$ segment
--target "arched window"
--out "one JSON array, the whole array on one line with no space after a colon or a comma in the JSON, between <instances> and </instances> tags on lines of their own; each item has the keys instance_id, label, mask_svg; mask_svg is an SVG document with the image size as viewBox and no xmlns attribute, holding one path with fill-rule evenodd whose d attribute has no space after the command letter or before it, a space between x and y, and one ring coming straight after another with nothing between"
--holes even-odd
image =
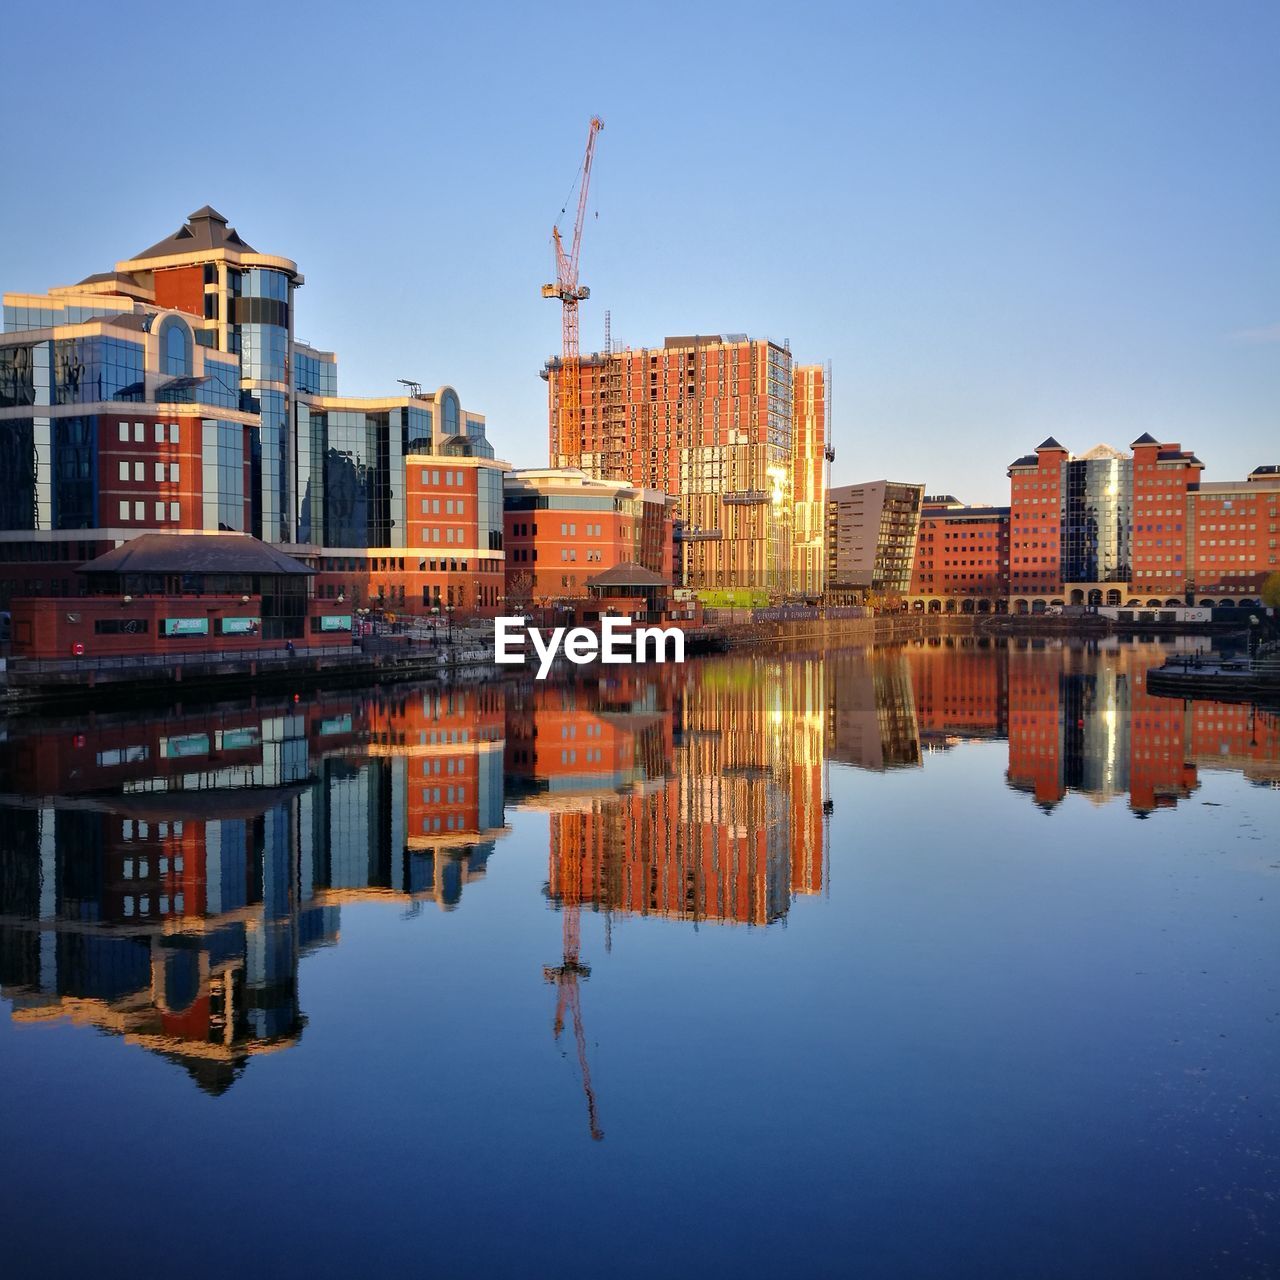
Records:
<instances>
[{"instance_id":1,"label":"arched window","mask_svg":"<svg viewBox=\"0 0 1280 1280\"><path fill-rule=\"evenodd\" d=\"M162 366L166 375L176 377L190 375L192 370L192 344L190 332L185 324L176 317L169 315L162 324L159 336Z\"/></svg>"},{"instance_id":2,"label":"arched window","mask_svg":"<svg viewBox=\"0 0 1280 1280\"><path fill-rule=\"evenodd\" d=\"M446 438L460 434L460 405L456 393L450 388L445 388L442 392L440 397L442 433Z\"/></svg>"}]
</instances>

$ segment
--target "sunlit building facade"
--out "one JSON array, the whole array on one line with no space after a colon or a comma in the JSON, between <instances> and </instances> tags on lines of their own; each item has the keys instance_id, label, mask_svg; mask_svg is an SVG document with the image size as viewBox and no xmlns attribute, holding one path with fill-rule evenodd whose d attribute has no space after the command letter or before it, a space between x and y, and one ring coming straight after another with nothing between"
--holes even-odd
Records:
<instances>
[{"instance_id":1,"label":"sunlit building facade","mask_svg":"<svg viewBox=\"0 0 1280 1280\"><path fill-rule=\"evenodd\" d=\"M292 259L257 251L207 205L164 240L76 284L37 294L6 293L0 348L0 603L14 596L66 595L73 586L73 567L144 531L241 531L290 550L319 569L318 591L356 606L383 604L411 612L438 607L494 610L501 591L501 476L482 415L466 410L452 387L379 399L339 398L336 356L295 338L295 299L304 279ZM462 477L463 503L430 483L434 471Z\"/></svg>"},{"instance_id":2,"label":"sunlit building facade","mask_svg":"<svg viewBox=\"0 0 1280 1280\"><path fill-rule=\"evenodd\" d=\"M574 468L516 470L506 475L504 486L504 540L506 596L511 607L543 606L587 597L592 580L621 565L636 566L655 575L669 587L673 580L675 500L659 490L594 477Z\"/></svg>"},{"instance_id":3,"label":"sunlit building facade","mask_svg":"<svg viewBox=\"0 0 1280 1280\"><path fill-rule=\"evenodd\" d=\"M905 596L910 589L924 493L922 485L881 480L832 488L827 494L826 576L828 596L839 598L845 595Z\"/></svg>"},{"instance_id":4,"label":"sunlit building facade","mask_svg":"<svg viewBox=\"0 0 1280 1280\"><path fill-rule=\"evenodd\" d=\"M743 335L668 337L662 347L583 355L578 368L576 421L569 421L573 400L565 391L566 372L559 359L552 359L542 372L548 383L551 466L579 468L589 474L664 492L678 498L683 584L715 600L717 592L764 598L820 591L825 568L821 548L825 516L824 471L827 407L826 375L819 366L794 366L788 347Z\"/></svg>"},{"instance_id":5,"label":"sunlit building facade","mask_svg":"<svg viewBox=\"0 0 1280 1280\"><path fill-rule=\"evenodd\" d=\"M1010 466L1011 515L1008 608L1014 613L1036 613L1066 605L1161 608L1195 604L1213 607L1258 604L1266 577L1280 570L1280 467L1260 465L1244 481L1204 483L1204 465L1193 452L1145 433L1131 444L1131 454L1101 444L1076 457L1052 437Z\"/></svg>"},{"instance_id":6,"label":"sunlit building facade","mask_svg":"<svg viewBox=\"0 0 1280 1280\"><path fill-rule=\"evenodd\" d=\"M1010 509L1002 507L966 506L949 494L923 497L907 601L914 612L1000 613L1006 608L1010 568Z\"/></svg>"}]
</instances>

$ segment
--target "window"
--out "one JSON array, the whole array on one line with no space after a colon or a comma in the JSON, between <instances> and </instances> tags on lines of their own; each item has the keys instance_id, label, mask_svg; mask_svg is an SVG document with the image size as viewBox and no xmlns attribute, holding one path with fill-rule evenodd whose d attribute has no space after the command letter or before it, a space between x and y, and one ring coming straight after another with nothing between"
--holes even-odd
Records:
<instances>
[{"instance_id":1,"label":"window","mask_svg":"<svg viewBox=\"0 0 1280 1280\"><path fill-rule=\"evenodd\" d=\"M163 372L169 376L189 376L191 372L191 340L190 333L185 323L175 316L170 315L163 321L159 335Z\"/></svg>"},{"instance_id":2,"label":"window","mask_svg":"<svg viewBox=\"0 0 1280 1280\"><path fill-rule=\"evenodd\" d=\"M154 429L154 437L156 443L163 443L165 438L165 425L162 423L156 423Z\"/></svg>"},{"instance_id":3,"label":"window","mask_svg":"<svg viewBox=\"0 0 1280 1280\"><path fill-rule=\"evenodd\" d=\"M119 441L126 444L129 440L129 424L125 422L118 423Z\"/></svg>"},{"instance_id":4,"label":"window","mask_svg":"<svg viewBox=\"0 0 1280 1280\"><path fill-rule=\"evenodd\" d=\"M156 482L163 482L165 477L165 464L161 462L154 463L154 478Z\"/></svg>"},{"instance_id":5,"label":"window","mask_svg":"<svg viewBox=\"0 0 1280 1280\"><path fill-rule=\"evenodd\" d=\"M142 481L145 477L145 464L140 461L134 463L134 481Z\"/></svg>"},{"instance_id":6,"label":"window","mask_svg":"<svg viewBox=\"0 0 1280 1280\"><path fill-rule=\"evenodd\" d=\"M123 482L128 482L130 475L130 470L128 461L123 460L119 462L119 480Z\"/></svg>"},{"instance_id":7,"label":"window","mask_svg":"<svg viewBox=\"0 0 1280 1280\"><path fill-rule=\"evenodd\" d=\"M166 504L160 501L155 501L155 518L157 522L162 522L165 518Z\"/></svg>"},{"instance_id":8,"label":"window","mask_svg":"<svg viewBox=\"0 0 1280 1280\"><path fill-rule=\"evenodd\" d=\"M169 515L171 520L176 522L180 520L180 504L177 502L171 502L169 505Z\"/></svg>"},{"instance_id":9,"label":"window","mask_svg":"<svg viewBox=\"0 0 1280 1280\"><path fill-rule=\"evenodd\" d=\"M179 483L180 477L180 465L177 463L171 463L169 466L169 478L170 482L175 484Z\"/></svg>"},{"instance_id":10,"label":"window","mask_svg":"<svg viewBox=\"0 0 1280 1280\"><path fill-rule=\"evenodd\" d=\"M134 424L134 441L140 443L144 442L145 436L145 424L138 422Z\"/></svg>"},{"instance_id":11,"label":"window","mask_svg":"<svg viewBox=\"0 0 1280 1280\"><path fill-rule=\"evenodd\" d=\"M121 520L128 520L130 517L130 502L122 500L119 504L119 516Z\"/></svg>"},{"instance_id":12,"label":"window","mask_svg":"<svg viewBox=\"0 0 1280 1280\"><path fill-rule=\"evenodd\" d=\"M169 443L176 445L180 443L180 427L178 423L171 423L169 426Z\"/></svg>"},{"instance_id":13,"label":"window","mask_svg":"<svg viewBox=\"0 0 1280 1280\"><path fill-rule=\"evenodd\" d=\"M145 519L145 503L142 501L135 501L134 506L134 518L140 521Z\"/></svg>"}]
</instances>

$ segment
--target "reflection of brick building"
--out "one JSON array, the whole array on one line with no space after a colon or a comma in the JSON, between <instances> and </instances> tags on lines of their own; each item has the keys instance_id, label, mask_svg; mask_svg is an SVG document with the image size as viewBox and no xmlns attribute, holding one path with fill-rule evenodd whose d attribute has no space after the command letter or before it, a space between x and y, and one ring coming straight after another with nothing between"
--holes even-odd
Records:
<instances>
[{"instance_id":1,"label":"reflection of brick building","mask_svg":"<svg viewBox=\"0 0 1280 1280\"><path fill-rule=\"evenodd\" d=\"M1280 784L1280 714L1242 703L1219 703L1199 701L1189 704L1187 733L1190 758L1202 769L1228 769L1241 771L1249 780L1274 787Z\"/></svg>"},{"instance_id":2,"label":"reflection of brick building","mask_svg":"<svg viewBox=\"0 0 1280 1280\"><path fill-rule=\"evenodd\" d=\"M819 893L823 883L822 752L823 700L820 663L795 662L775 671L748 659L705 666L683 690L680 724L672 753L656 758L657 770L622 794L597 795L566 805L553 815L550 884L552 898L587 903L608 909L689 919L764 924L787 913L791 893Z\"/></svg>"},{"instance_id":3,"label":"reflection of brick building","mask_svg":"<svg viewBox=\"0 0 1280 1280\"><path fill-rule=\"evenodd\" d=\"M1043 809L1051 809L1071 790L1101 803L1127 793L1130 808L1140 816L1190 795L1199 783L1187 749L1183 703L1147 695L1145 684L1146 669L1165 660L1160 647L1139 645L1118 647L1111 662L1099 663L1087 650L1066 646L1009 653L1009 783L1032 794Z\"/></svg>"},{"instance_id":4,"label":"reflection of brick building","mask_svg":"<svg viewBox=\"0 0 1280 1280\"><path fill-rule=\"evenodd\" d=\"M1050 809L1060 801L1065 793L1062 756L1062 709L1059 666L1048 663L1044 649L1008 652L1008 733L1009 745L1008 780L1013 787L1031 793L1042 808Z\"/></svg>"},{"instance_id":5,"label":"reflection of brick building","mask_svg":"<svg viewBox=\"0 0 1280 1280\"><path fill-rule=\"evenodd\" d=\"M952 736L988 737L1003 736L1006 730L1007 698L1006 678L1007 666L1001 651L985 643L945 640L908 648L905 653L913 684L916 710L922 741L943 740Z\"/></svg>"},{"instance_id":6,"label":"reflection of brick building","mask_svg":"<svg viewBox=\"0 0 1280 1280\"><path fill-rule=\"evenodd\" d=\"M577 422L569 422L562 362L553 358L542 373L549 383L550 462L671 494L679 499L678 516L686 530L685 585L696 589L818 594L822 589L823 467L826 426L826 380L823 368L793 366L790 350L773 342L740 335L668 337L662 347L584 354L578 368Z\"/></svg>"}]
</instances>

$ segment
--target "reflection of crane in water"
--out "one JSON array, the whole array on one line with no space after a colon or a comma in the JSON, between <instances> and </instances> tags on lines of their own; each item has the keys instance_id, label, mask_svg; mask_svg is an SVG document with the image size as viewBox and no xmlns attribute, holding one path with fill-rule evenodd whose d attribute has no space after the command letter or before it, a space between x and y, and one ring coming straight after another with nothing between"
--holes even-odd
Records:
<instances>
[{"instance_id":1,"label":"reflection of crane in water","mask_svg":"<svg viewBox=\"0 0 1280 1280\"><path fill-rule=\"evenodd\" d=\"M571 1014L578 1059L588 1111L589 1130L593 1139L598 1141L605 1137L598 1123L596 1103L590 1075L580 1002L579 980L590 976L590 967L580 961L580 878L575 860L571 860L573 875L563 880L563 961L561 966L544 966L544 978L557 987L557 1001L553 1033L558 1042L564 1028L566 1007Z\"/></svg>"}]
</instances>

